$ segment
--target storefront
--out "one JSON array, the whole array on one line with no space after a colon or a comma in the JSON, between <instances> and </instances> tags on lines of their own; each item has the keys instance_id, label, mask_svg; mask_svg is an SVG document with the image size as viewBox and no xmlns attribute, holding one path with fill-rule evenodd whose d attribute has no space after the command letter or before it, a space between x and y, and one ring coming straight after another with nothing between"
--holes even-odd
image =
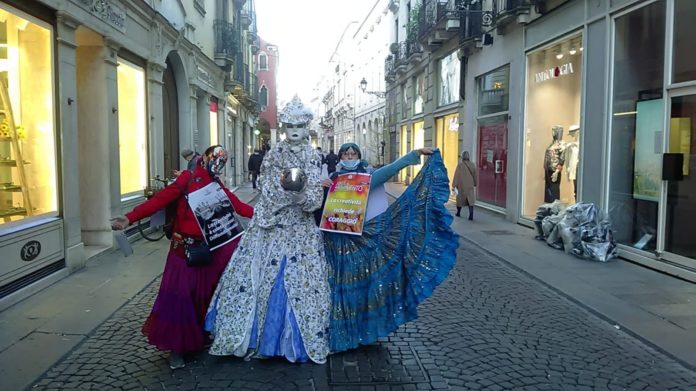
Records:
<instances>
[{"instance_id":1,"label":"storefront","mask_svg":"<svg viewBox=\"0 0 696 391\"><path fill-rule=\"evenodd\" d=\"M696 181L694 174L696 169L694 131L696 120L696 56L693 51L693 37L696 32L693 21L696 16L696 2L680 0L659 0L638 4L613 16L611 106L609 156L608 210L616 228L616 238L628 255L656 258L666 264L696 271L696 245L691 224L696 216ZM640 35L652 37L648 46L640 39Z\"/></svg>"},{"instance_id":2,"label":"storefront","mask_svg":"<svg viewBox=\"0 0 696 391\"><path fill-rule=\"evenodd\" d=\"M14 290L10 283L33 274L48 273L64 267L63 225L59 217L59 191L56 134L54 35L53 21L43 20L0 2L0 248L3 254L0 261L0 298Z\"/></svg>"},{"instance_id":3,"label":"storefront","mask_svg":"<svg viewBox=\"0 0 696 391\"><path fill-rule=\"evenodd\" d=\"M477 81L478 91L477 129L478 129L477 157L476 161L478 172L477 201L481 202L502 210L506 209L507 182L508 128L509 104L509 91L510 67L506 65L479 77Z\"/></svg>"},{"instance_id":4,"label":"storefront","mask_svg":"<svg viewBox=\"0 0 696 391\"><path fill-rule=\"evenodd\" d=\"M405 124L400 126L400 156L403 156L409 152L408 137L408 125ZM408 175L408 169L404 169L399 171L398 177L401 182L406 182Z\"/></svg>"},{"instance_id":5,"label":"storefront","mask_svg":"<svg viewBox=\"0 0 696 391\"><path fill-rule=\"evenodd\" d=\"M440 149L450 182L451 184L456 167L458 163L459 139L459 114L455 113L435 118L435 146Z\"/></svg>"},{"instance_id":6,"label":"storefront","mask_svg":"<svg viewBox=\"0 0 696 391\"><path fill-rule=\"evenodd\" d=\"M425 145L424 121L420 120L413 123L412 126L411 150L423 148ZM410 174L411 181L417 176L420 171L422 167L422 163L421 163L408 167L411 171L411 176Z\"/></svg>"},{"instance_id":7,"label":"storefront","mask_svg":"<svg viewBox=\"0 0 696 391\"><path fill-rule=\"evenodd\" d=\"M572 33L527 54L527 67L526 116L524 131L524 161L523 200L522 217L533 218L539 205L556 201L571 204L576 202L578 170L579 164L579 139L581 132L580 114L582 93L582 64L583 42L581 33Z\"/></svg>"},{"instance_id":8,"label":"storefront","mask_svg":"<svg viewBox=\"0 0 696 391\"><path fill-rule=\"evenodd\" d=\"M692 22L696 16L696 2L685 0L617 0L587 9L585 1L575 0L567 3L525 28L525 43L527 61L522 166L520 222L529 224L539 204L556 200L569 204L579 201L593 202L609 219L622 257L677 276L696 281L696 247L690 223L696 216L696 199L694 123L696 119L696 60L692 42L696 29Z\"/></svg>"}]
</instances>

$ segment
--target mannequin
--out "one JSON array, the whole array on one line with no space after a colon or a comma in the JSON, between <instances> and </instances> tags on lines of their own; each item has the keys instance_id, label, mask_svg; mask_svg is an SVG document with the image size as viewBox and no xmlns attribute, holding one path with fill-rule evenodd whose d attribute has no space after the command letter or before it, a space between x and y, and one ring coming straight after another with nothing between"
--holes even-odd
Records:
<instances>
[{"instance_id":1,"label":"mannequin","mask_svg":"<svg viewBox=\"0 0 696 391\"><path fill-rule=\"evenodd\" d=\"M567 176L568 180L573 182L574 199L577 203L577 172L579 161L579 146L578 141L579 125L571 125L569 128L568 133L570 137L570 141L566 144L565 148L564 157Z\"/></svg>"},{"instance_id":2,"label":"mannequin","mask_svg":"<svg viewBox=\"0 0 696 391\"><path fill-rule=\"evenodd\" d=\"M553 140L545 152L544 160L545 182L544 202L548 203L560 199L560 180L562 170L565 162L564 153L565 146L562 140L563 132L563 127L557 125L552 127L552 136Z\"/></svg>"}]
</instances>

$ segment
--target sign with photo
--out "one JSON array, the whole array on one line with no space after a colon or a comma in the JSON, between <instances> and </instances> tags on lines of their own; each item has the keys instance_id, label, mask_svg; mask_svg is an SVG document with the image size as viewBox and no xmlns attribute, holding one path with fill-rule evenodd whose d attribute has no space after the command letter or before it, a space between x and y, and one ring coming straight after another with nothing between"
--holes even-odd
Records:
<instances>
[{"instance_id":1,"label":"sign with photo","mask_svg":"<svg viewBox=\"0 0 696 391\"><path fill-rule=\"evenodd\" d=\"M322 216L320 225L320 229L325 231L356 235L362 235L362 230L364 224L368 197L371 178L371 174L359 173L340 174L334 181L329 190Z\"/></svg>"},{"instance_id":2,"label":"sign with photo","mask_svg":"<svg viewBox=\"0 0 696 391\"><path fill-rule=\"evenodd\" d=\"M238 220L231 202L225 192L217 182L213 182L200 189L188 194L187 199L206 242L211 250L218 248L231 241L241 235L244 231L243 227Z\"/></svg>"}]
</instances>

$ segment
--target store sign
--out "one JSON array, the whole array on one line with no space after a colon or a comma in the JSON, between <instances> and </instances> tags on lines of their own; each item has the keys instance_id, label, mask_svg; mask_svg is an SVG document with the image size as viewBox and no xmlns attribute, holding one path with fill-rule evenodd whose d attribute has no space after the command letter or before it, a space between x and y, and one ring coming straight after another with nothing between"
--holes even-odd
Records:
<instances>
[{"instance_id":1,"label":"store sign","mask_svg":"<svg viewBox=\"0 0 696 391\"><path fill-rule=\"evenodd\" d=\"M558 66L535 73L535 82L539 83L564 76L570 75L574 73L573 64L571 63L568 63Z\"/></svg>"},{"instance_id":2,"label":"store sign","mask_svg":"<svg viewBox=\"0 0 696 391\"><path fill-rule=\"evenodd\" d=\"M37 258L41 252L41 243L35 240L31 240L23 245L20 251L20 258L24 261L29 262Z\"/></svg>"},{"instance_id":3,"label":"store sign","mask_svg":"<svg viewBox=\"0 0 696 391\"><path fill-rule=\"evenodd\" d=\"M95 16L124 33L126 32L126 14L125 9L118 5L114 4L113 0L73 0L79 5Z\"/></svg>"}]
</instances>

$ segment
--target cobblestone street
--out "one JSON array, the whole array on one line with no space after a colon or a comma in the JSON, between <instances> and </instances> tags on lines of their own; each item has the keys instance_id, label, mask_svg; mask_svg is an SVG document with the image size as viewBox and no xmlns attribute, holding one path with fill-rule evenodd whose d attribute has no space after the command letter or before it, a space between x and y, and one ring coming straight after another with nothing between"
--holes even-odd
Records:
<instances>
[{"instance_id":1,"label":"cobblestone street","mask_svg":"<svg viewBox=\"0 0 696 391\"><path fill-rule=\"evenodd\" d=\"M400 328L397 333L380 343L345 353L330 356L326 365L296 365L275 359L246 362L237 358L217 358L203 353L189 358L186 368L172 372L168 367L165 354L149 346L139 330L149 310L160 280L154 281L100 326L81 344L35 382L34 389L112 388L125 389L257 389L350 390L498 389L532 390L586 389L673 390L696 389L696 373L532 278L466 240L462 240L457 265L443 285L421 306L419 319Z\"/></svg>"}]
</instances>

